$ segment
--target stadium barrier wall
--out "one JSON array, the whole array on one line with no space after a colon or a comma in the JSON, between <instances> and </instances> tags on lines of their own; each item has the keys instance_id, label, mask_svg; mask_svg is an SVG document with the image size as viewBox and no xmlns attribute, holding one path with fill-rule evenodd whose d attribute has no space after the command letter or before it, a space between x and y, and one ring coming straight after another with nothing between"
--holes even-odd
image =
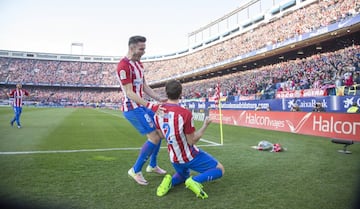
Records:
<instances>
[{"instance_id":1,"label":"stadium barrier wall","mask_svg":"<svg viewBox=\"0 0 360 209\"><path fill-rule=\"evenodd\" d=\"M236 110L222 110L222 123L232 125L241 126L271 130L301 134L318 136L348 140L352 140L360 142L360 114L333 113L303 112L284 112L262 111ZM219 110L210 110L209 115L213 122L218 123L220 122Z\"/></svg>"},{"instance_id":2,"label":"stadium barrier wall","mask_svg":"<svg viewBox=\"0 0 360 209\"><path fill-rule=\"evenodd\" d=\"M347 110L355 101L359 107L360 105L360 96L325 96L321 97L314 97L292 98L273 99L265 100L254 100L231 102L226 102L222 103L222 109L227 110L254 110L260 106L263 111L268 107L273 111L290 111L291 107L296 104L300 109L300 111L307 112L311 112L317 102L321 102L323 107L325 108L326 112L331 112L346 113ZM214 102L206 102L193 101L189 102L183 102L181 105L195 112L205 112L209 109L216 109Z\"/></svg>"},{"instance_id":3,"label":"stadium barrier wall","mask_svg":"<svg viewBox=\"0 0 360 209\"><path fill-rule=\"evenodd\" d=\"M309 89L299 90L283 91L277 92L275 93L275 97L279 99L282 98L292 98L311 97L324 96L328 96L331 89L333 89L333 90L335 94L333 95L341 96L345 96L343 95L350 96L360 96L360 84L354 84L356 85L348 86L343 86L335 88L334 85L329 85L328 88L318 89Z\"/></svg>"}]
</instances>

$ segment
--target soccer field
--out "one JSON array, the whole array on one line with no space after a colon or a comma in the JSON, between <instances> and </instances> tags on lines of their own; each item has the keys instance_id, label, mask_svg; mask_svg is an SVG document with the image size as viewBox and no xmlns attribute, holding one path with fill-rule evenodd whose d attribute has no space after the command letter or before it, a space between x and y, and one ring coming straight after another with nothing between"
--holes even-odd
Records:
<instances>
[{"instance_id":1,"label":"soccer field","mask_svg":"<svg viewBox=\"0 0 360 209\"><path fill-rule=\"evenodd\" d=\"M225 166L225 175L219 180L204 184L204 188L210 198L203 200L197 199L194 194L183 185L175 187L165 196L160 198L156 196L156 188L163 178L157 175L144 173L145 178L150 182L148 186L140 186L127 176L127 170L132 166L145 139L123 118L120 111L99 109L45 108L25 108L22 117L22 128L11 127L9 123L13 115L11 108L0 108L0 199L9 202L22 202L34 208L115 208L234 208L249 209L255 208L278 209L336 209L353 208L352 204L358 196L357 189L360 171L360 147L357 143L348 148L354 153L347 155L336 152L343 147L337 144L332 144L329 139L325 138L231 126L223 126L224 145L220 146L205 142L200 143L201 148L216 157ZM263 139L275 143L280 143L289 150L279 153L262 152L250 148ZM219 124L211 124L203 138L220 144ZM172 174L173 172L166 149L160 149L158 164ZM196 123L198 128L202 123ZM165 148L164 141L161 147Z\"/></svg>"}]
</instances>

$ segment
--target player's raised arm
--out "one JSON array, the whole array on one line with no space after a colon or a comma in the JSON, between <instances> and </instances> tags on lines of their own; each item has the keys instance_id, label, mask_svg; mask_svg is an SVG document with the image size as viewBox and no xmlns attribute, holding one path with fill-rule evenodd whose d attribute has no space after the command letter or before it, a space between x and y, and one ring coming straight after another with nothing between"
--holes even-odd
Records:
<instances>
[{"instance_id":1,"label":"player's raised arm","mask_svg":"<svg viewBox=\"0 0 360 209\"><path fill-rule=\"evenodd\" d=\"M24 90L24 92L26 96L30 96L29 92L26 90Z\"/></svg>"},{"instance_id":2,"label":"player's raised arm","mask_svg":"<svg viewBox=\"0 0 360 209\"><path fill-rule=\"evenodd\" d=\"M9 97L13 97L14 96L14 92L16 91L13 90L9 93L7 93L8 98Z\"/></svg>"},{"instance_id":3,"label":"player's raised arm","mask_svg":"<svg viewBox=\"0 0 360 209\"><path fill-rule=\"evenodd\" d=\"M204 133L208 126L211 122L210 118L208 117L206 117L203 124L201 128L194 132L190 134L186 134L186 136L187 142L191 145L193 145L198 142Z\"/></svg>"}]
</instances>

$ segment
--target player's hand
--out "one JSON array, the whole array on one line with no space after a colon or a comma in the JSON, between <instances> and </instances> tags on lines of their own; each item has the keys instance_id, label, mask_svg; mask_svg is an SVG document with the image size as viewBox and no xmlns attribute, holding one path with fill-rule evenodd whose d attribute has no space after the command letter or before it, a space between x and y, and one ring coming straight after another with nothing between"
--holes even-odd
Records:
<instances>
[{"instance_id":1,"label":"player's hand","mask_svg":"<svg viewBox=\"0 0 360 209\"><path fill-rule=\"evenodd\" d=\"M160 105L155 104L150 102L149 101L146 105L147 108L150 109L155 113L157 112L160 106Z\"/></svg>"},{"instance_id":2,"label":"player's hand","mask_svg":"<svg viewBox=\"0 0 360 209\"><path fill-rule=\"evenodd\" d=\"M160 105L158 109L155 113L157 115L161 117L163 117L165 113L166 109L165 107L164 109L164 107Z\"/></svg>"},{"instance_id":3,"label":"player's hand","mask_svg":"<svg viewBox=\"0 0 360 209\"><path fill-rule=\"evenodd\" d=\"M204 120L203 124L204 126L208 126L212 121L208 115Z\"/></svg>"}]
</instances>

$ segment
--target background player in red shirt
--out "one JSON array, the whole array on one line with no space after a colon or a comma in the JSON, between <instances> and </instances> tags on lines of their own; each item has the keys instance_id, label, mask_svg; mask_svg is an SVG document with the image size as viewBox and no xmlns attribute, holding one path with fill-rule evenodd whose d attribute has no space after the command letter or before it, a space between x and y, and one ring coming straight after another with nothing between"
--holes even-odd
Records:
<instances>
[{"instance_id":1,"label":"background player in red shirt","mask_svg":"<svg viewBox=\"0 0 360 209\"><path fill-rule=\"evenodd\" d=\"M161 139L156 130L154 122L154 114L159 109L159 105L149 102L143 99L143 93L145 93L155 100L162 102L168 100L165 98L160 98L148 85L145 79L143 66L140 60L145 51L145 46L146 38L142 36L134 36L129 38L129 50L127 56L121 59L117 67L117 74L120 81L120 85L124 95L122 102L122 110L125 118L142 134L147 136L148 140L145 142L133 167L128 170L128 175L134 179L138 184L147 185L148 183L143 176L141 171L144 164L150 155L150 162L146 169L147 172L154 172L160 174L164 174L167 172L158 166L156 160L161 144Z\"/></svg>"},{"instance_id":2,"label":"background player in red shirt","mask_svg":"<svg viewBox=\"0 0 360 209\"><path fill-rule=\"evenodd\" d=\"M14 111L14 118L13 118L10 123L12 127L14 123L16 121L18 129L19 128L21 128L20 120L21 112L22 114L23 97L25 96L29 96L29 92L23 89L22 88L22 84L17 84L16 87L16 89L12 90L8 95L9 97L13 97L14 98L12 106Z\"/></svg>"},{"instance_id":3,"label":"background player in red shirt","mask_svg":"<svg viewBox=\"0 0 360 209\"><path fill-rule=\"evenodd\" d=\"M211 122L208 116L205 120L202 127L197 131L195 131L194 123L192 113L179 105L179 100L182 91L182 87L179 81L171 80L166 84L165 88L168 99L168 101L162 105L165 109L165 113L162 115L155 115L155 121L157 128L161 132L162 138L166 139L168 146L168 151L171 162L176 172L173 176L167 174L157 189L157 196L163 196L168 192L171 187L185 182L186 187L193 191L197 196L203 199L209 197L204 191L201 183L208 181L212 181L223 176L224 172L224 166L209 154L198 148L194 145L198 142L208 126ZM198 175L191 177L190 174L190 170L198 172Z\"/></svg>"}]
</instances>

